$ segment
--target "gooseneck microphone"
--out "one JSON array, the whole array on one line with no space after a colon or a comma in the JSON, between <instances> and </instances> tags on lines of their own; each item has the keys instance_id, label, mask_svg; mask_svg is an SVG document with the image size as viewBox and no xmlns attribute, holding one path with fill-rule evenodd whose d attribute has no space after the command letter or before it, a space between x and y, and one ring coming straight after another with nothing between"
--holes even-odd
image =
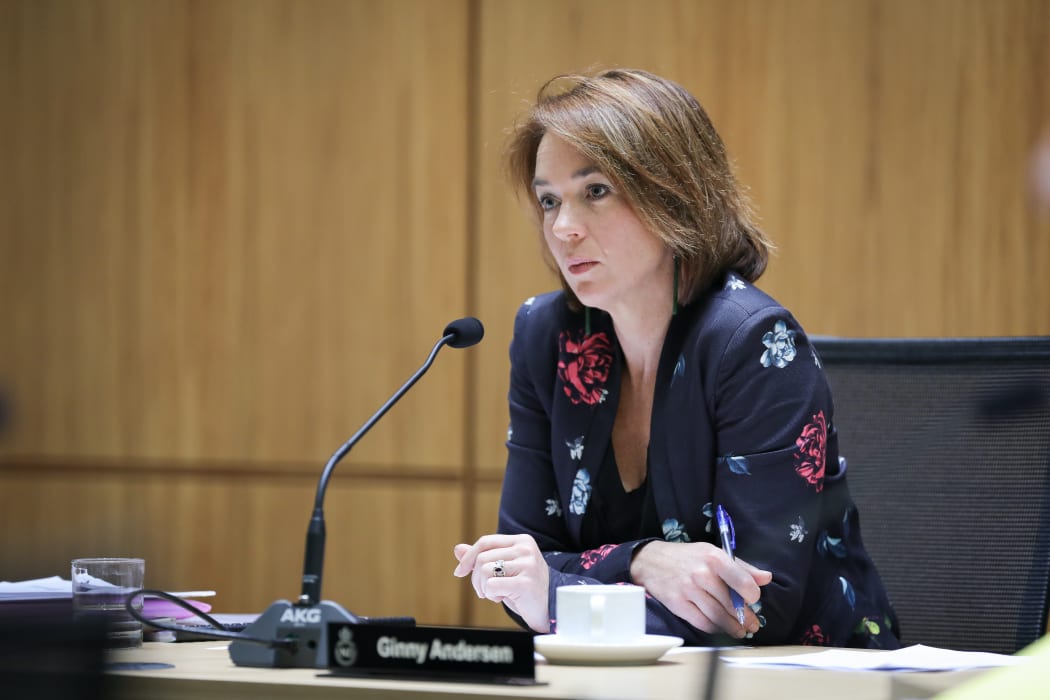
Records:
<instances>
[{"instance_id":1,"label":"gooseneck microphone","mask_svg":"<svg viewBox=\"0 0 1050 700\"><path fill-rule=\"evenodd\" d=\"M319 479L312 515L307 530L301 593L296 603L283 600L276 601L244 631L249 635L277 640L292 638L295 642L292 649L280 647L264 648L244 642L233 641L229 647L230 657L236 665L263 667L327 667L327 627L330 622L368 623L368 619L350 613L334 602L321 600L321 593L326 534L323 507L324 498L329 480L336 466L356 444L421 377L431 367L441 347L466 348L481 342L484 334L483 324L477 318L467 317L449 323L423 364L368 420L357 432L330 457ZM411 618L396 618L406 624L415 624Z\"/></svg>"},{"instance_id":2,"label":"gooseneck microphone","mask_svg":"<svg viewBox=\"0 0 1050 700\"><path fill-rule=\"evenodd\" d=\"M302 587L299 604L312 605L320 601L325 543L326 537L323 510L323 502L328 482L335 467L354 446L417 381L432 365L440 349L445 345L455 348L467 348L480 342L484 334L484 329L479 319L468 317L449 323L443 331L443 336L435 345L424 363L348 441L333 454L326 465L318 483L313 512L307 532Z\"/></svg>"}]
</instances>

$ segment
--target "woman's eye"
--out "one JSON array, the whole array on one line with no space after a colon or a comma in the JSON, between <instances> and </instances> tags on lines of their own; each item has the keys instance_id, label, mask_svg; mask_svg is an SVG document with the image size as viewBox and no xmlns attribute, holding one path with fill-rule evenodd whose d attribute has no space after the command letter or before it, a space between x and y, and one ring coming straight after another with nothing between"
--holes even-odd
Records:
<instances>
[{"instance_id":1,"label":"woman's eye","mask_svg":"<svg viewBox=\"0 0 1050 700\"><path fill-rule=\"evenodd\" d=\"M549 195L541 195L538 200L541 209L545 210L550 210L554 208L557 204L557 200L553 197Z\"/></svg>"},{"instance_id":2,"label":"woman's eye","mask_svg":"<svg viewBox=\"0 0 1050 700\"><path fill-rule=\"evenodd\" d=\"M601 183L596 183L588 185L587 190L588 197L595 199L599 199L605 196L610 192L610 188L608 185Z\"/></svg>"}]
</instances>

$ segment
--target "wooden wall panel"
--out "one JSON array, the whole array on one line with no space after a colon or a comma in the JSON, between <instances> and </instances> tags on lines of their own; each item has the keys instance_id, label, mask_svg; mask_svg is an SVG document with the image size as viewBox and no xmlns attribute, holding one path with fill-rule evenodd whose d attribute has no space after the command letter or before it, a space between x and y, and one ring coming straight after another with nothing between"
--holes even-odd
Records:
<instances>
[{"instance_id":1,"label":"wooden wall panel","mask_svg":"<svg viewBox=\"0 0 1050 700\"><path fill-rule=\"evenodd\" d=\"M539 260L537 238L507 190L497 162L505 131L547 77L597 66L632 66L666 75L688 87L706 107L736 163L741 182L750 189L762 223L779 248L761 285L790 308L810 332L854 336L1022 335L1050 333L1050 222L1028 198L1029 155L1050 120L1050 3L1020 0L883 0L721 1L542 0L529 3L482 2L480 29L478 207L480 259L497 263L478 267L479 309L489 328L490 344L481 358L476 392L480 473L494 477L502 472L507 415L505 394L488 387L505 385L509 370L506 354L514 311L526 297L558 286Z\"/></svg>"},{"instance_id":2,"label":"wooden wall panel","mask_svg":"<svg viewBox=\"0 0 1050 700\"><path fill-rule=\"evenodd\" d=\"M7 161L4 184L11 197L2 271L11 288L0 307L9 335L0 352L0 381L9 385L17 428L2 447L9 452L170 459L324 460L423 361L447 321L466 314L466 126L466 2L336 2L252 1L144 3L112 0L6 4L4 14L15 30L5 68L12 128L0 136ZM356 452L352 459L381 467L401 463L455 471L462 465L464 354L448 352L425 383Z\"/></svg>"}]
</instances>

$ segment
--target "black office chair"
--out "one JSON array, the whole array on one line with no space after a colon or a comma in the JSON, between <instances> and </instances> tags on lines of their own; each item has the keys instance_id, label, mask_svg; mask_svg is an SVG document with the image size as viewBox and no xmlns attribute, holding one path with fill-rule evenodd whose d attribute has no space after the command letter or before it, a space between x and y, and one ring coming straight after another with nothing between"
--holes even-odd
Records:
<instances>
[{"instance_id":1,"label":"black office chair","mask_svg":"<svg viewBox=\"0 0 1050 700\"><path fill-rule=\"evenodd\" d=\"M1046 629L1050 583L1050 338L852 339L816 336L810 338L825 368L833 393L840 452L847 460L849 487L859 510L863 539L881 574L900 621L902 641L956 649L1012 653L1041 637Z\"/></svg>"}]
</instances>

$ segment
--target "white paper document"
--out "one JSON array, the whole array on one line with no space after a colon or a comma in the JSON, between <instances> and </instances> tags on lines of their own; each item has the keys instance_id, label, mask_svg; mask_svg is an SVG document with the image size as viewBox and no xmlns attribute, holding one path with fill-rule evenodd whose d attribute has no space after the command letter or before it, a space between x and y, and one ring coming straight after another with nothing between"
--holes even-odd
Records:
<instances>
[{"instance_id":1,"label":"white paper document","mask_svg":"<svg viewBox=\"0 0 1050 700\"><path fill-rule=\"evenodd\" d=\"M0 600L22 600L60 598L70 598L72 594L71 580L56 576L52 577L14 582L0 581Z\"/></svg>"},{"instance_id":2,"label":"white paper document","mask_svg":"<svg viewBox=\"0 0 1050 700\"><path fill-rule=\"evenodd\" d=\"M64 579L59 576L52 576L45 578L12 582L6 581L0 581L0 600L28 600L40 598L67 598L72 596L72 583L70 579ZM215 590L195 590L191 591L169 591L170 595L182 598L195 598L212 597L216 595ZM94 584L100 586L106 586L113 585L99 579L91 579Z\"/></svg>"},{"instance_id":3,"label":"white paper document","mask_svg":"<svg viewBox=\"0 0 1050 700\"><path fill-rule=\"evenodd\" d=\"M855 649L829 649L821 652L776 656L722 656L722 660L735 666L758 667L787 667L853 671L865 670L874 671L947 671L1007 666L1025 663L1027 658L992 653L960 651L931 647L923 645L914 645L892 651L875 651Z\"/></svg>"}]
</instances>

